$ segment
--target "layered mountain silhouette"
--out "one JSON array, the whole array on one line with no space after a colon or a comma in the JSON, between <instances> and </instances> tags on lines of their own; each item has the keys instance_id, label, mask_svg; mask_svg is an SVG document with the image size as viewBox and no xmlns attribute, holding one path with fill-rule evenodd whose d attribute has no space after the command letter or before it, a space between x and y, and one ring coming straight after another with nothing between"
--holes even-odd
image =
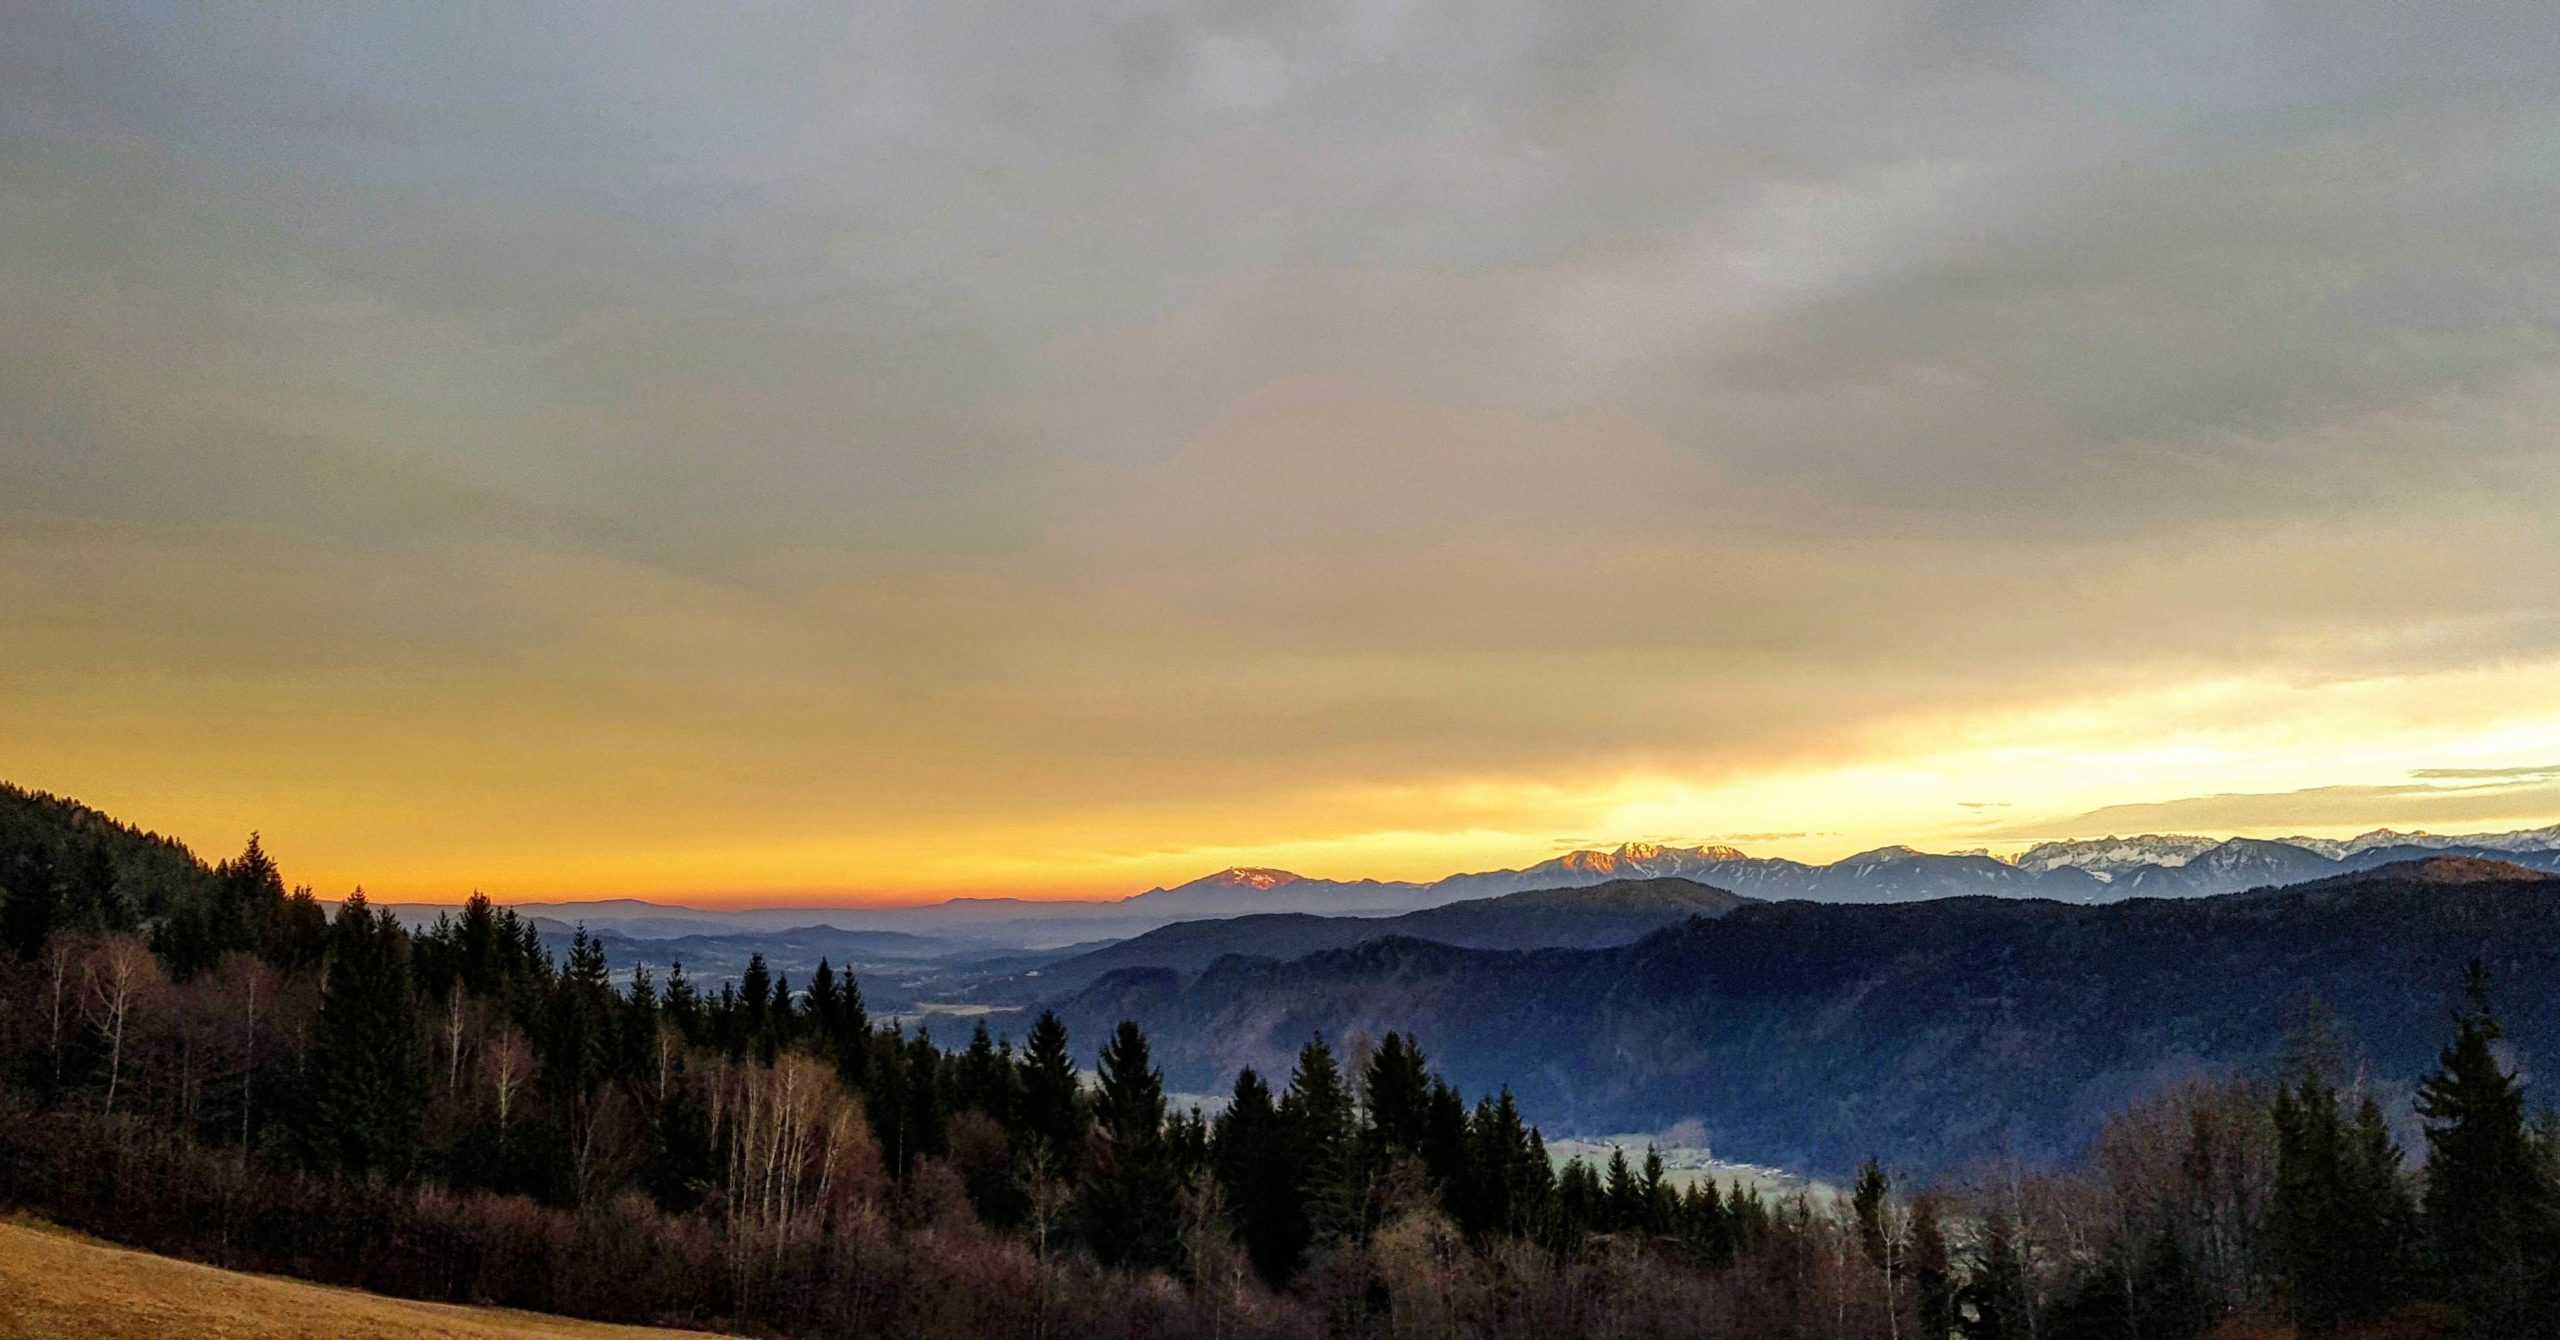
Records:
<instances>
[{"instance_id":1,"label":"layered mountain silhouette","mask_svg":"<svg viewBox=\"0 0 2560 1340\"><path fill-rule=\"evenodd\" d=\"M1389 917L1322 916L1304 913L1265 913L1179 922L1070 958L1038 965L1038 988L1051 995L1125 968L1167 968L1195 973L1227 955L1246 954L1288 959L1386 936L1404 936L1467 948L1522 949L1549 947L1596 948L1624 944L1694 917L1720 917L1752 900L1684 878L1619 879L1588 886L1539 890L1462 901Z\"/></svg>"},{"instance_id":2,"label":"layered mountain silhouette","mask_svg":"<svg viewBox=\"0 0 2560 1340\"><path fill-rule=\"evenodd\" d=\"M2560 1044L2560 880L2510 860L2428 853L2292 887L2195 898L2136 898L2094 905L1989 897L1872 905L1755 901L1612 948L1501 951L1391 934L1299 956L1229 955L1195 970L1157 966L1114 971L1060 1003L1071 1031L1095 1039L1124 1017L1142 1023L1176 1088L1224 1086L1242 1065L1280 1074L1305 1039L1413 1034L1454 1080L1475 1091L1509 1086L1528 1111L1564 1130L1639 1131L1696 1119L1724 1155L1838 1174L1870 1154L1911 1169L1942 1168L2005 1150L2034 1158L2077 1151L2105 1115L2187 1073L2271 1067L2293 1012L2324 1001L2379 1091L2404 1107L2408 1085L2431 1061L2466 962L2486 963L2512 1040L2527 1061Z\"/></svg>"},{"instance_id":3,"label":"layered mountain silhouette","mask_svg":"<svg viewBox=\"0 0 2560 1340\"><path fill-rule=\"evenodd\" d=\"M2467 962L2485 963L2518 1065L2528 1070L2560 1040L2560 858L2533 833L2342 844L2336 856L2291 842L2111 839L2034 864L1883 848L1824 866L1754 859L1726 849L1638 847L1417 886L1335 885L1333 890L1499 889L1506 879L1562 880L1565 884L1362 918L1286 915L1199 920L1118 943L955 963L988 948L808 926L811 917L726 944L639 935L635 925L699 936L705 912L637 901L528 907L548 940L561 912L615 924L614 961L763 951L774 965L813 953L862 960L882 1003L972 999L954 991L995 978L1039 982L1085 1046L1135 1018L1175 1088L1224 1088L1243 1064L1281 1075L1306 1039L1410 1034L1468 1091L1512 1090L1532 1117L1560 1132L1612 1133L1697 1121L1724 1155L1836 1174L1868 1155L1919 1172L2005 1151L2032 1158L2077 1151L2108 1112L2197 1070L2266 1070L2281 1050L2287 1020L2312 1000L2326 1002L2365 1082L2403 1115L2412 1081L2432 1061ZM0 889L105 890L146 927L212 877L182 846L66 800L0 784ZM1190 892L1252 903L1315 883L1257 869ZM1126 899L1087 914L1143 924ZM961 906L1001 918L1026 905L985 900ZM1694 873L1630 878L1608 872L1667 868ZM1963 896L1912 901L1920 889L1957 889Z\"/></svg>"},{"instance_id":4,"label":"layered mountain silhouette","mask_svg":"<svg viewBox=\"0 0 2560 1340\"><path fill-rule=\"evenodd\" d=\"M2438 853L2514 861L2538 869L2560 871L2560 825L2549 828L2463 838L2376 831L2348 841L2218 839L2174 834L2043 844L2008 862L1978 853L1936 854L1897 845L1868 850L1825 865L1748 855L1730 846L1677 847L1631 842L1612 851L1580 850L1527 867L1452 875L1429 883L1323 880L1272 869L1234 868L1169 889L1157 888L1112 905L1120 911L1187 917L1289 912L1372 916L1531 890L1584 886L1622 879L1681 878L1766 901L1899 902L1982 894L2087 903L2134 897L2197 897L2318 878Z\"/></svg>"}]
</instances>

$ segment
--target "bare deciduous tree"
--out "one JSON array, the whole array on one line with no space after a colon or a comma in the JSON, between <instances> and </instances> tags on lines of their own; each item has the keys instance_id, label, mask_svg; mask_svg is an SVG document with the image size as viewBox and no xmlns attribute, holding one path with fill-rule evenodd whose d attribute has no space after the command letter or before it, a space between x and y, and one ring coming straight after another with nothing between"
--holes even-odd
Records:
<instances>
[{"instance_id":1,"label":"bare deciduous tree","mask_svg":"<svg viewBox=\"0 0 2560 1340\"><path fill-rule=\"evenodd\" d=\"M93 1029L98 1032L108 1051L108 1079L104 1099L104 1112L112 1117L120 1083L126 1035L143 995L159 983L159 964L146 943L133 934L113 934L101 938L84 959L80 1008Z\"/></svg>"},{"instance_id":2,"label":"bare deciduous tree","mask_svg":"<svg viewBox=\"0 0 2560 1340\"><path fill-rule=\"evenodd\" d=\"M75 970L82 958L82 947L74 937L66 933L56 935L47 942L40 964L48 1022L48 1047L54 1089L58 1092L63 1081L64 1035L68 1014L74 1008Z\"/></svg>"},{"instance_id":3,"label":"bare deciduous tree","mask_svg":"<svg viewBox=\"0 0 2560 1340\"><path fill-rule=\"evenodd\" d=\"M532 1077L536 1066L536 1058L532 1048L520 1031L503 1025L487 1040L482 1053L482 1071L494 1097L500 1151L504 1151L514 1106Z\"/></svg>"},{"instance_id":4,"label":"bare deciduous tree","mask_svg":"<svg viewBox=\"0 0 2560 1340\"><path fill-rule=\"evenodd\" d=\"M1052 1285L1052 1238L1073 1203L1074 1185L1060 1173L1057 1156L1042 1139L1032 1139L1022 1163L1021 1180L1027 1203L1026 1223L1031 1232L1037 1275L1034 1321L1035 1337L1046 1336Z\"/></svg>"},{"instance_id":5,"label":"bare deciduous tree","mask_svg":"<svg viewBox=\"0 0 2560 1340\"><path fill-rule=\"evenodd\" d=\"M724 1066L718 1079L731 1132L726 1182L732 1270L742 1297L747 1292L756 1258L761 1251L778 1263L791 1239L812 1229L857 1142L858 1108L842 1092L829 1068L811 1057L795 1053L782 1056L769 1066L751 1062Z\"/></svg>"},{"instance_id":6,"label":"bare deciduous tree","mask_svg":"<svg viewBox=\"0 0 2560 1340\"><path fill-rule=\"evenodd\" d=\"M448 1098L458 1097L463 1052L468 1020L467 1000L459 976L448 988L442 1027L448 1052Z\"/></svg>"},{"instance_id":7,"label":"bare deciduous tree","mask_svg":"<svg viewBox=\"0 0 2560 1340\"><path fill-rule=\"evenodd\" d=\"M238 1065L240 1074L240 1135L244 1165L252 1142L254 1086L258 1053L258 1034L262 1011L271 1009L275 993L273 973L264 961L246 952L227 955L220 968L223 994L237 1002L237 1016L240 1024Z\"/></svg>"}]
</instances>

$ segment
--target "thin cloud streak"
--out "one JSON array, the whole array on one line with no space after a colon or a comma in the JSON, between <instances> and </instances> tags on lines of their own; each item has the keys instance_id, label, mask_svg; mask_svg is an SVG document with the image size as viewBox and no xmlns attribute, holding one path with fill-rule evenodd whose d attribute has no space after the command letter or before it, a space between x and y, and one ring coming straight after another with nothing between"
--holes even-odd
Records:
<instances>
[{"instance_id":1,"label":"thin cloud streak","mask_svg":"<svg viewBox=\"0 0 2560 1340\"><path fill-rule=\"evenodd\" d=\"M2045 839L2142 832L2190 832L2206 834L2272 835L2281 831L2395 827L2443 827L2505 823L2535 827L2560 818L2560 785L2537 785L2485 790L2444 790L2405 786L2337 785L2279 793L2230 793L2107 806L2063 818L1981 831L1984 838Z\"/></svg>"},{"instance_id":2,"label":"thin cloud streak","mask_svg":"<svg viewBox=\"0 0 2560 1340\"><path fill-rule=\"evenodd\" d=\"M138 805L213 851L257 825L324 881L411 891L1106 889L1180 880L1195 858L1329 861L1394 875L1538 858L1550 834L1755 832L1800 855L1909 838L1986 792L2085 818L2122 809L2126 739L2171 741L2154 795L2338 782L2331 809L2407 823L2472 799L2388 786L2423 743L2467 767L2424 782L2536 782L2560 633L2543 574L2560 569L2558 182L2551 176L2560 10L2518 4L2437 13L2381 2L1946 12L1836 0L1637 11L1528 4L989 11L920 5L270 15L47 0L18 12L0 52L0 302L0 720L15 780ZM2181 694L2238 679L2247 704L2208 720Z\"/></svg>"}]
</instances>

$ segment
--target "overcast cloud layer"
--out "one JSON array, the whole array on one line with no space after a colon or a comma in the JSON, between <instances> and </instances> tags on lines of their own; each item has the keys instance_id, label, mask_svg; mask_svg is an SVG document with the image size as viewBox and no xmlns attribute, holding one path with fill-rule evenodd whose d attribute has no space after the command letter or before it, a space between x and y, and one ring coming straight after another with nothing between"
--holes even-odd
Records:
<instances>
[{"instance_id":1,"label":"overcast cloud layer","mask_svg":"<svg viewBox=\"0 0 2560 1340\"><path fill-rule=\"evenodd\" d=\"M1403 876L1546 856L1552 834L1770 838L1767 851L1825 857L1886 840L2024 840L2109 821L2260 831L2560 818L2547 777L2464 779L2560 757L2560 9L2545 3L1789 4L1756 5L706 6L19 7L0 70L0 771L226 847L253 824L313 878L415 892L1125 890L1236 859Z\"/></svg>"}]
</instances>

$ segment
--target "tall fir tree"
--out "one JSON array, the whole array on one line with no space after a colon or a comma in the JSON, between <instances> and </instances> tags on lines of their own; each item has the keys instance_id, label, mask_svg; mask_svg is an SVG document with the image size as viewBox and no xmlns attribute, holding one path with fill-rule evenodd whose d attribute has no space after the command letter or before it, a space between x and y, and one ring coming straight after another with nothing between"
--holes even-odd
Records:
<instances>
[{"instance_id":1,"label":"tall fir tree","mask_svg":"<svg viewBox=\"0 0 2560 1340\"><path fill-rule=\"evenodd\" d=\"M1364 1079L1369 1130L1382 1155L1420 1156L1428 1129L1431 1078L1423 1052L1398 1032L1389 1031L1371 1058Z\"/></svg>"},{"instance_id":2,"label":"tall fir tree","mask_svg":"<svg viewBox=\"0 0 2560 1340\"><path fill-rule=\"evenodd\" d=\"M1357 1237L1363 1228L1361 1175L1354 1101L1333 1050L1319 1037L1303 1045L1280 1109L1292 1174L1303 1203L1309 1242L1327 1244Z\"/></svg>"},{"instance_id":3,"label":"tall fir tree","mask_svg":"<svg viewBox=\"0 0 2560 1340\"><path fill-rule=\"evenodd\" d=\"M1641 1225L1641 1194L1637 1180L1622 1148L1613 1148L1605 1173L1602 1222L1606 1231L1614 1233L1632 1230Z\"/></svg>"},{"instance_id":4,"label":"tall fir tree","mask_svg":"<svg viewBox=\"0 0 2560 1340\"><path fill-rule=\"evenodd\" d=\"M1147 1040L1136 1023L1123 1020L1100 1052L1094 1106L1096 1141L1082 1200L1087 1239L1104 1264L1143 1268L1161 1267L1172 1262L1179 1223L1178 1182L1166 1129L1166 1102L1161 1073L1153 1065Z\"/></svg>"},{"instance_id":5,"label":"tall fir tree","mask_svg":"<svg viewBox=\"0 0 2560 1340\"><path fill-rule=\"evenodd\" d=\"M2551 1239L2552 1195L2527 1136L2523 1086L2497 1053L2504 1032L2489 1005L2486 971L2475 961L2466 974L2464 1006L2455 1013L2455 1036L2441 1049L2437 1068L2422 1080L2416 1099L2429 1150L2424 1201L2434 1263L2445 1297L2466 1315L2471 1335L2520 1336L2545 1323L2536 1306L2551 1264L2539 1256Z\"/></svg>"},{"instance_id":6,"label":"tall fir tree","mask_svg":"<svg viewBox=\"0 0 2560 1340\"><path fill-rule=\"evenodd\" d=\"M1229 1102L1216 1121L1209 1156L1237 1232L1255 1269L1266 1282L1278 1288L1293 1275L1305 1243L1305 1222L1293 1178L1286 1131L1268 1084L1250 1066L1239 1071Z\"/></svg>"},{"instance_id":7,"label":"tall fir tree","mask_svg":"<svg viewBox=\"0 0 2560 1340\"><path fill-rule=\"evenodd\" d=\"M1676 1205L1660 1150L1649 1142L1641 1167L1640 1190L1640 1227L1649 1234L1662 1234L1669 1230ZM1532 1140L1542 1139L1533 1130Z\"/></svg>"},{"instance_id":8,"label":"tall fir tree","mask_svg":"<svg viewBox=\"0 0 2560 1340\"><path fill-rule=\"evenodd\" d=\"M305 1145L321 1163L353 1175L403 1177L412 1169L426 1100L426 1067L411 986L408 938L391 914L374 912L360 889L348 896L332 925L326 982L313 1032L311 1099Z\"/></svg>"},{"instance_id":9,"label":"tall fir tree","mask_svg":"<svg viewBox=\"0 0 2560 1340\"><path fill-rule=\"evenodd\" d=\"M690 1044L703 1041L702 1003L697 989L686 973L680 960L671 963L664 991L663 1011L667 1019Z\"/></svg>"},{"instance_id":10,"label":"tall fir tree","mask_svg":"<svg viewBox=\"0 0 2560 1340\"><path fill-rule=\"evenodd\" d=\"M921 1027L905 1048L901 1066L904 1082L900 1123L903 1139L901 1154L905 1163L912 1164L914 1160L941 1157L948 1149L948 1107L942 1077L942 1056L933 1044L927 1031Z\"/></svg>"},{"instance_id":11,"label":"tall fir tree","mask_svg":"<svg viewBox=\"0 0 2560 1340\"><path fill-rule=\"evenodd\" d=\"M810 980L806 993L805 1013L807 1030L826 1045L831 1060L834 1039L841 1020L842 998L836 976L828 960L822 957Z\"/></svg>"},{"instance_id":12,"label":"tall fir tree","mask_svg":"<svg viewBox=\"0 0 2560 1340\"><path fill-rule=\"evenodd\" d=\"M1085 1140L1085 1113L1083 1097L1070 1054L1067 1032L1053 1011L1044 1010L1028 1035L1020 1066L1021 1119L1015 1130L1020 1143L1040 1145L1054 1175L1072 1182L1082 1169Z\"/></svg>"},{"instance_id":13,"label":"tall fir tree","mask_svg":"<svg viewBox=\"0 0 2560 1340\"><path fill-rule=\"evenodd\" d=\"M956 1085L951 1101L954 1109L981 1111L1001 1126L1011 1123L1014 1114L1013 1091L1015 1080L1009 1054L998 1049L988 1025L981 1019L974 1028L970 1042L955 1066Z\"/></svg>"},{"instance_id":14,"label":"tall fir tree","mask_svg":"<svg viewBox=\"0 0 2560 1340\"><path fill-rule=\"evenodd\" d=\"M1881 1272L1893 1269L1892 1236L1888 1222L1891 1182L1878 1161L1871 1156L1861 1165L1853 1186L1852 1209L1862 1249L1873 1267Z\"/></svg>"}]
</instances>

